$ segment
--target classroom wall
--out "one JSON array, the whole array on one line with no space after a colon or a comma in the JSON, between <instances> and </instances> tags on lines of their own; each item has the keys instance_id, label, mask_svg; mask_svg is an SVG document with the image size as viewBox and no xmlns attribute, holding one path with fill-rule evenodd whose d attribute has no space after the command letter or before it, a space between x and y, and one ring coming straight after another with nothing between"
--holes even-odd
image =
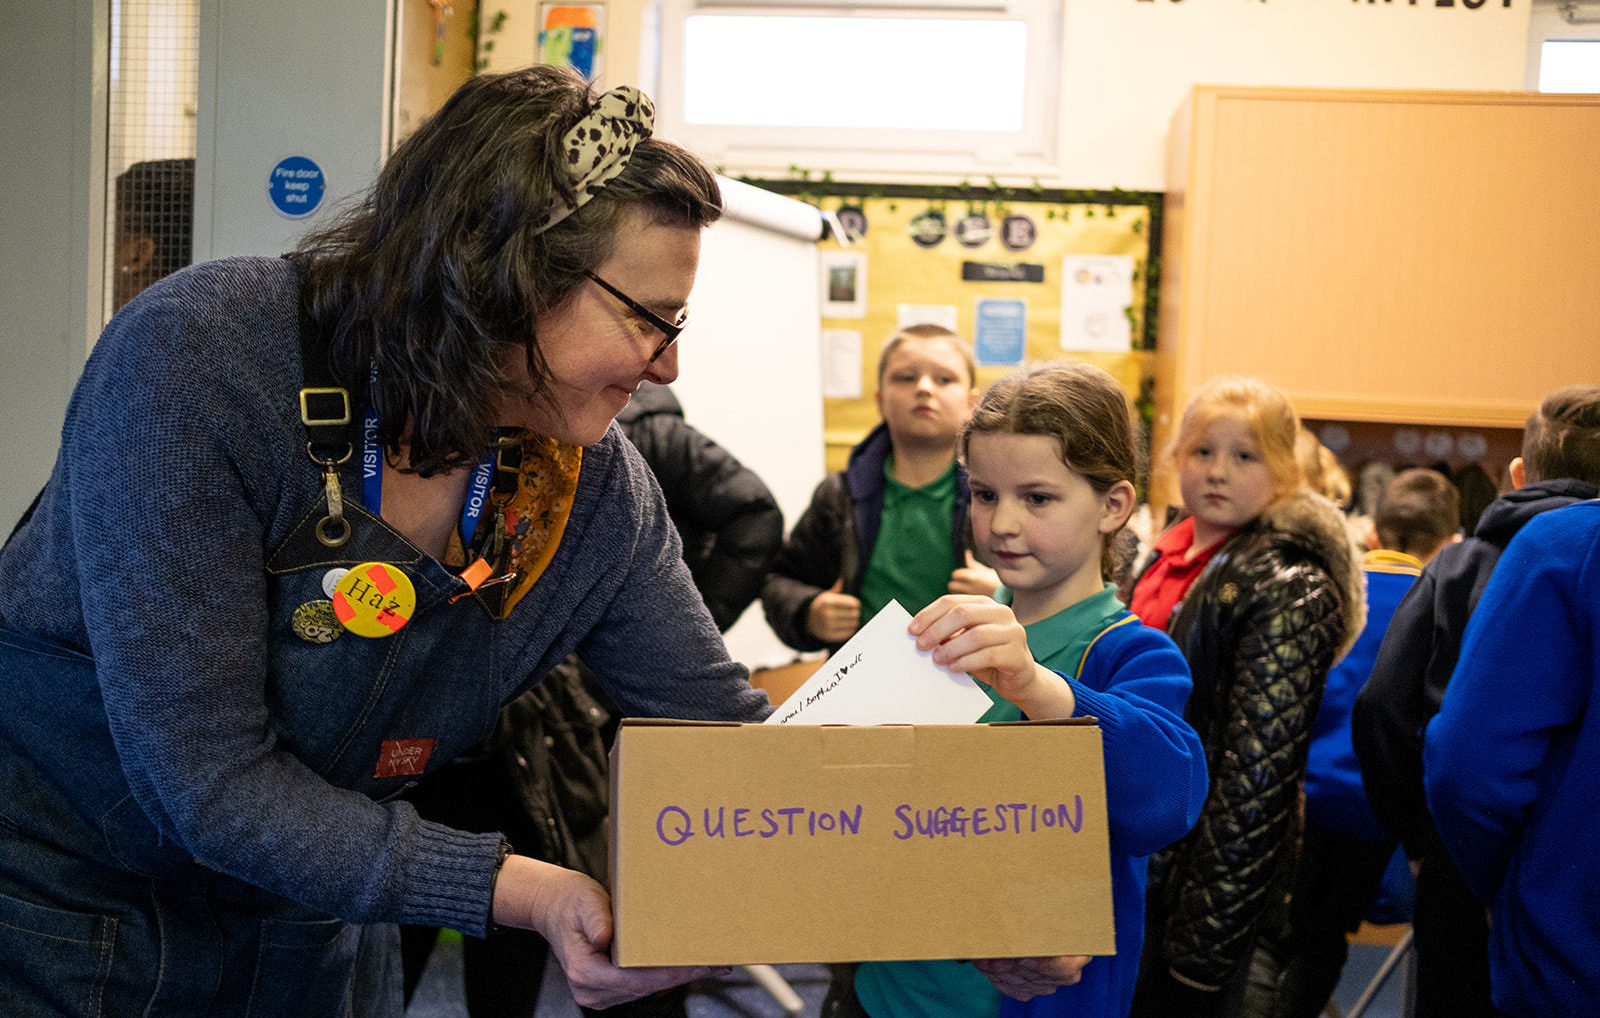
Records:
<instances>
[{"instance_id":1,"label":"classroom wall","mask_svg":"<svg viewBox=\"0 0 1600 1018\"><path fill-rule=\"evenodd\" d=\"M1154 422L1156 449L1162 447L1188 398L1206 379L1220 373L1258 374L1284 390L1302 415L1326 420L1383 422L1438 439L1431 459L1444 459L1452 439L1442 428L1504 429L1515 434L1544 394L1563 385L1600 382L1594 327L1600 319L1600 209L1587 168L1600 164L1600 97L1512 92L1278 89L1205 86L1174 119L1172 169L1165 205ZM1461 458L1498 469L1486 442L1472 441L1479 451ZM1157 482L1153 499L1175 497L1174 489ZM1395 446L1403 464L1420 450Z\"/></svg>"},{"instance_id":2,"label":"classroom wall","mask_svg":"<svg viewBox=\"0 0 1600 1018\"><path fill-rule=\"evenodd\" d=\"M0 541L5 536L47 478L54 460L65 407L99 322L104 228L106 94L109 0L72 0L63 4L8 3L0 41L0 135L0 351Z\"/></svg>"},{"instance_id":3,"label":"classroom wall","mask_svg":"<svg viewBox=\"0 0 1600 1018\"><path fill-rule=\"evenodd\" d=\"M1355 0L1344 2L1210 0L1063 0L1061 92L1055 160L1039 179L1045 186L1161 190L1163 181L1167 122L1193 84L1214 84L1369 88L1522 89L1527 73L1530 0ZM792 166L835 171L836 178L888 182L956 181L968 172L912 173L896 165L871 166L849 156L799 148L728 160L725 169L734 175L781 176ZM653 5L628 0L609 4L611 58L607 63L606 83L643 83L647 90L655 88ZM536 9L538 0L491 0L489 7ZM637 44L638 65L629 65L626 54ZM1548 14L1555 0L1539 0Z\"/></svg>"},{"instance_id":4,"label":"classroom wall","mask_svg":"<svg viewBox=\"0 0 1600 1018\"><path fill-rule=\"evenodd\" d=\"M607 23L603 36L601 51L604 62L600 80L604 87L653 81L654 54L643 54L643 45L658 6L649 0L604 0ZM478 57L483 69L491 72L508 71L536 61L539 0L479 0L481 30ZM500 15L499 28L492 27ZM492 46L483 45L491 39Z\"/></svg>"},{"instance_id":5,"label":"classroom wall","mask_svg":"<svg viewBox=\"0 0 1600 1018\"><path fill-rule=\"evenodd\" d=\"M1579 39L1600 41L1600 3L1589 0L1578 8L1578 15L1582 20L1575 24L1568 21L1561 12L1562 0L1533 0L1526 39L1524 89L1537 91L1542 43L1548 39Z\"/></svg>"},{"instance_id":6,"label":"classroom wall","mask_svg":"<svg viewBox=\"0 0 1600 1018\"><path fill-rule=\"evenodd\" d=\"M1239 0L1141 0L1111 3L1100 0L1067 0L1059 167L1066 186L1163 190L1165 182L1165 147L1169 120L1193 84L1215 84L1374 88L1522 89L1530 6L1527 0L1444 0L1246 3Z\"/></svg>"},{"instance_id":7,"label":"classroom wall","mask_svg":"<svg viewBox=\"0 0 1600 1018\"><path fill-rule=\"evenodd\" d=\"M1222 0L1065 0L1060 175L1045 185L1161 189L1164 133L1184 90L1195 82L1339 86L1517 89L1534 80L1537 45L1528 25L1600 38L1600 27L1563 28L1553 0L1352 0L1348 3ZM0 85L12 99L3 108L5 146L0 151L0 226L9 243L0 255L0 482L0 530L9 527L49 468L68 394L94 336L104 180L104 100L110 0L67 0L59 4L12 4L0 43ZM390 83L346 24L328 27L336 7L371 23L380 0L334 6L290 0L258 7L264 31L254 47L269 94L283 97L285 81L311 48L329 47L328 55L308 62L366 70L359 90L384 94ZM654 5L641 0L610 0L608 83L650 81L655 57L645 40ZM242 234L219 230L213 251L228 251ZM382 142L379 138L358 159L370 174ZM207 71L236 87L232 68L214 64ZM827 165L802 152L778 165ZM250 5L208 0L252 18Z\"/></svg>"},{"instance_id":8,"label":"classroom wall","mask_svg":"<svg viewBox=\"0 0 1600 1018\"><path fill-rule=\"evenodd\" d=\"M395 64L395 110L392 137L396 146L405 139L463 83L474 74L476 55L474 51L474 11L467 3L446 6L441 29L438 15L428 3L402 5L396 25Z\"/></svg>"}]
</instances>

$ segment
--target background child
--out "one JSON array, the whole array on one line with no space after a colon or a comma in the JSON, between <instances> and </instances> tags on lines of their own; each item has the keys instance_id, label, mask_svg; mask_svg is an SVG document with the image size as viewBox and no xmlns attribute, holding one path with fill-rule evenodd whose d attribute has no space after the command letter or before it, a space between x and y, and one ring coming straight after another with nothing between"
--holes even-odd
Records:
<instances>
[{"instance_id":1,"label":"background child","mask_svg":"<svg viewBox=\"0 0 1600 1018\"><path fill-rule=\"evenodd\" d=\"M1001 380L985 392L960 442L973 494L973 529L980 556L995 566L1004 584L993 597L945 595L917 614L909 629L937 663L987 682L998 720L1096 716L1101 724L1104 746L1117 955L1099 958L869 963L861 966L854 985L863 1011L874 1018L894 1016L1125 1015L1132 996L1142 934L1145 857L1190 829L1207 786L1198 739L1180 715L1189 690L1187 668L1169 638L1137 624L1106 580L1106 550L1134 508L1137 459L1127 400L1117 382L1098 368L1080 364L1048 364Z\"/></svg>"},{"instance_id":2,"label":"background child","mask_svg":"<svg viewBox=\"0 0 1600 1018\"><path fill-rule=\"evenodd\" d=\"M1222 1014L1227 1001L1243 991L1245 963L1261 929L1281 920L1300 829L1298 804L1309 737L1328 669L1360 631L1363 611L1362 578L1343 517L1326 499L1307 490L1294 453L1298 418L1284 393L1257 380L1228 376L1211 379L1192 395L1173 446L1184 504L1191 515L1158 539L1155 557L1134 585L1131 607L1148 625L1165 629L1181 648L1193 672L1194 688L1186 714L1204 745L1212 786L1196 829L1152 860L1145 954L1133 1014L1153 1016Z\"/></svg>"},{"instance_id":3,"label":"background child","mask_svg":"<svg viewBox=\"0 0 1600 1018\"><path fill-rule=\"evenodd\" d=\"M977 396L972 351L964 339L939 325L921 324L902 329L887 341L879 358L876 403L883 422L852 450L846 470L828 476L819 485L808 508L794 526L761 593L765 615L778 638L798 651L835 650L892 598L913 614L945 592L991 594L999 582L992 571L971 560L967 553L967 491L964 473L954 459L957 434Z\"/></svg>"},{"instance_id":4,"label":"background child","mask_svg":"<svg viewBox=\"0 0 1600 1018\"><path fill-rule=\"evenodd\" d=\"M1397 841L1380 825L1368 807L1351 735L1351 715L1357 695L1368 678L1392 614L1425 565L1446 543L1459 538L1459 494L1446 476L1430 469L1408 469L1393 477L1380 496L1372 522L1371 550L1362 559L1367 599L1366 624L1350 653L1330 670L1313 730L1306 770L1306 824L1285 935L1272 948L1279 973L1277 1003L1272 1013L1280 1018L1318 1018L1335 989L1348 954L1347 937L1373 909Z\"/></svg>"},{"instance_id":5,"label":"background child","mask_svg":"<svg viewBox=\"0 0 1600 1018\"><path fill-rule=\"evenodd\" d=\"M1348 510L1353 497L1353 488L1348 474L1336 455L1324 445L1309 429L1303 425L1297 430L1296 445L1296 456L1306 480L1306 487L1326 497L1341 510Z\"/></svg>"},{"instance_id":6,"label":"background child","mask_svg":"<svg viewBox=\"0 0 1600 1018\"><path fill-rule=\"evenodd\" d=\"M138 161L116 177L115 188L113 310L119 310L148 285L190 264L192 258L195 161L194 157Z\"/></svg>"},{"instance_id":7,"label":"background child","mask_svg":"<svg viewBox=\"0 0 1600 1018\"><path fill-rule=\"evenodd\" d=\"M1335 454L1302 424L1298 430L1295 449L1307 488L1325 497L1345 514L1346 528L1358 550L1364 552L1377 546L1370 542L1371 516L1353 511L1353 486L1349 475Z\"/></svg>"},{"instance_id":8,"label":"background child","mask_svg":"<svg viewBox=\"0 0 1600 1018\"><path fill-rule=\"evenodd\" d=\"M1549 394L1525 424L1521 456L1512 461L1508 470L1515 488L1485 508L1470 538L1441 550L1397 607L1369 679L1356 702L1352 732L1370 805L1378 820L1401 839L1418 879L1412 917L1417 961L1416 998L1418 1018L1475 1018L1498 1013L1489 1000L1487 929L1483 906L1466 886L1436 832L1424 797L1422 732L1444 698L1470 617L1505 547L1526 523L1546 511L1600 496L1600 385L1566 387Z\"/></svg>"},{"instance_id":9,"label":"background child","mask_svg":"<svg viewBox=\"0 0 1600 1018\"><path fill-rule=\"evenodd\" d=\"M1426 728L1424 780L1439 832L1466 883L1493 914L1488 945L1493 1003L1518 1018L1593 1015L1600 997L1600 929L1595 922L1595 903L1600 891L1600 865L1589 845L1598 819L1595 772L1600 758L1600 716L1596 710L1600 655L1600 502L1586 501L1540 515L1517 534L1500 560L1467 629L1461 656L1440 710Z\"/></svg>"}]
</instances>

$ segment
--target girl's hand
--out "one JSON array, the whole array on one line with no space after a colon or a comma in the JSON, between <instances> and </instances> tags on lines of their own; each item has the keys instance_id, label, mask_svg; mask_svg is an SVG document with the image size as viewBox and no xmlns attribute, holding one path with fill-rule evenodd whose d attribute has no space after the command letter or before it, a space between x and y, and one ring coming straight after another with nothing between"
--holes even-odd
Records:
<instances>
[{"instance_id":1,"label":"girl's hand","mask_svg":"<svg viewBox=\"0 0 1600 1018\"><path fill-rule=\"evenodd\" d=\"M609 896L599 884L583 874L515 854L505 861L495 887L493 918L499 924L536 930L548 941L567 978L575 1000L586 1008L603 1009L696 979L725 974L727 970L698 967L660 967L620 968L610 963L609 948L613 932Z\"/></svg>"},{"instance_id":2,"label":"girl's hand","mask_svg":"<svg viewBox=\"0 0 1600 1018\"><path fill-rule=\"evenodd\" d=\"M1089 956L1044 957L978 960L971 963L1005 995L1024 1002L1035 996L1051 993L1062 986L1076 984L1081 978L1082 969L1093 959Z\"/></svg>"},{"instance_id":3,"label":"girl's hand","mask_svg":"<svg viewBox=\"0 0 1600 1018\"><path fill-rule=\"evenodd\" d=\"M953 671L966 672L992 686L1000 695L1018 706L1028 717L1036 719L1070 717L1076 704L1070 686L1062 677L1035 662L1026 642L1026 632L1009 607L979 595L951 595L940 597L914 617L907 629L916 639L918 650L931 650L934 663Z\"/></svg>"}]
</instances>

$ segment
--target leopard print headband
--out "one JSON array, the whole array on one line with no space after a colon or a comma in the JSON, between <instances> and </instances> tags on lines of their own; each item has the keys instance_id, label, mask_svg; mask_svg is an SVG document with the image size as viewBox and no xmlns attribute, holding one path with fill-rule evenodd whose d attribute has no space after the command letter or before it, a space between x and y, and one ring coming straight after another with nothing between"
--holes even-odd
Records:
<instances>
[{"instance_id":1,"label":"leopard print headband","mask_svg":"<svg viewBox=\"0 0 1600 1018\"><path fill-rule=\"evenodd\" d=\"M623 171L638 142L650 136L655 112L652 102L641 92L630 86L619 86L602 94L594 106L565 136L563 148L574 185L574 195L570 204L558 198L536 231L542 233L561 222L586 203L610 181Z\"/></svg>"}]
</instances>

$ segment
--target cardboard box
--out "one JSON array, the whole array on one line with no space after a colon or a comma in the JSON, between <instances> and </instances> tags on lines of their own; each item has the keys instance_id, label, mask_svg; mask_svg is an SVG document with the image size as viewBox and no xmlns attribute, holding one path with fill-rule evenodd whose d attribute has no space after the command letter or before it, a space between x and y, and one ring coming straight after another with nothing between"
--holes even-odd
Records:
<instances>
[{"instance_id":1,"label":"cardboard box","mask_svg":"<svg viewBox=\"0 0 1600 1018\"><path fill-rule=\"evenodd\" d=\"M612 752L611 875L616 928L612 957L619 965L740 964L1114 953L1101 734L1093 719L978 725L786 726L629 720L623 722Z\"/></svg>"}]
</instances>

